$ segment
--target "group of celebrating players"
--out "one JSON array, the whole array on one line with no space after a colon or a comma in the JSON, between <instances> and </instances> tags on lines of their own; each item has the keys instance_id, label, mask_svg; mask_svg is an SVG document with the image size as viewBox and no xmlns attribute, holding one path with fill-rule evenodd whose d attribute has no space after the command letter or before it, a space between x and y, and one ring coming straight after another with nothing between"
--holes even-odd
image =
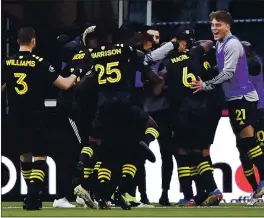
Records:
<instances>
[{"instance_id":1,"label":"group of celebrating players","mask_svg":"<svg viewBox=\"0 0 264 218\"><path fill-rule=\"evenodd\" d=\"M152 36L154 43L160 41L155 29L140 29L134 24L124 24L118 29L110 23L99 23L86 29L82 36L82 47L63 70L64 75L68 74L68 77L62 77L52 65L42 58L31 53L36 45L35 31L30 27L21 28L18 33L19 52L5 59L2 70L2 90L6 89L9 103L9 120L15 143L21 144L20 151L21 170L28 187L28 192L23 205L24 210L39 210L42 205L41 198L47 172L45 142L45 90L51 82L60 89L67 90L74 108L74 118L81 140L81 150L74 177L74 193L78 196L78 200L93 209L108 209L110 200L123 209L128 210L139 205L135 200L135 191L138 184L136 177L143 171L145 160L155 162L155 155L152 153L150 143L157 139L160 145L162 160L162 193L159 203L164 206L169 206L168 191L173 167L172 156L176 158L179 181L184 197L178 204L185 206L217 206L223 197L213 177L213 167L209 152L225 103L228 108L231 126L236 137L236 142L245 175L253 189L251 204L254 205L264 194L264 155L261 147L264 143L264 78L262 72L262 64L258 57L251 52L251 45L247 42L241 42L230 32L231 16L227 11L217 11L210 14L211 28L216 44L209 40L195 41L192 29L183 26L178 29L173 39L154 50L148 43L141 44L147 37ZM144 90L138 94L135 88L135 79L138 72L141 72L141 79L144 84ZM144 189L140 200L146 204L150 204ZM261 182L257 183L254 172L254 165L258 170ZM197 193L195 197L192 188L192 181L195 181ZM138 99L138 95L146 97L142 105Z\"/></svg>"}]
</instances>

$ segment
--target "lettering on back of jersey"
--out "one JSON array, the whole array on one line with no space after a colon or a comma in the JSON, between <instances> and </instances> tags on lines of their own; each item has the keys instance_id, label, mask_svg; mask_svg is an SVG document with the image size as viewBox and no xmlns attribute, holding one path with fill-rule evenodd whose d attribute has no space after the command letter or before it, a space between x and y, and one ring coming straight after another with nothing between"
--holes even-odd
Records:
<instances>
[{"instance_id":1,"label":"lettering on back of jersey","mask_svg":"<svg viewBox=\"0 0 264 218\"><path fill-rule=\"evenodd\" d=\"M77 60L84 59L85 55L85 53L80 53L82 54L78 54L74 55L73 59L71 60Z\"/></svg>"},{"instance_id":2,"label":"lettering on back of jersey","mask_svg":"<svg viewBox=\"0 0 264 218\"><path fill-rule=\"evenodd\" d=\"M117 55L122 54L122 52L121 48L119 49L115 49L104 51L102 51L91 53L91 56L93 59L98 58L104 57Z\"/></svg>"},{"instance_id":3,"label":"lettering on back of jersey","mask_svg":"<svg viewBox=\"0 0 264 218\"><path fill-rule=\"evenodd\" d=\"M181 55L177 57L171 59L171 62L174 63L180 62L186 60L190 58L185 54L184 54L182 55Z\"/></svg>"},{"instance_id":4,"label":"lettering on back of jersey","mask_svg":"<svg viewBox=\"0 0 264 218\"><path fill-rule=\"evenodd\" d=\"M29 60L21 60L9 59L11 60L6 60L6 65L9 66L13 66L28 67L35 67L35 61Z\"/></svg>"}]
</instances>

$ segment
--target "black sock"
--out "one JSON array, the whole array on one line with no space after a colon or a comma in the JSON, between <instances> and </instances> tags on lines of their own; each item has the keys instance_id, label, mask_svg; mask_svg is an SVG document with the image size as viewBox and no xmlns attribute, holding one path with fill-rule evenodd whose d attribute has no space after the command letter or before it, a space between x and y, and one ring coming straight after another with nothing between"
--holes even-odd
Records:
<instances>
[{"instance_id":1,"label":"black sock","mask_svg":"<svg viewBox=\"0 0 264 218\"><path fill-rule=\"evenodd\" d=\"M45 177L47 173L47 165L45 160L38 160L34 162L33 163L33 167L32 172L30 176L30 180L28 188L28 195L37 196L38 196L41 191L43 191L44 185Z\"/></svg>"},{"instance_id":2,"label":"black sock","mask_svg":"<svg viewBox=\"0 0 264 218\"><path fill-rule=\"evenodd\" d=\"M177 155L176 158L178 169L178 175L179 181L184 197L185 200L189 200L193 198L192 182L190 166L189 165L189 156L187 155Z\"/></svg>"},{"instance_id":3,"label":"black sock","mask_svg":"<svg viewBox=\"0 0 264 218\"><path fill-rule=\"evenodd\" d=\"M159 133L157 129L152 127L150 127L146 129L145 134L143 141L148 145L153 141L159 137Z\"/></svg>"},{"instance_id":4,"label":"black sock","mask_svg":"<svg viewBox=\"0 0 264 218\"><path fill-rule=\"evenodd\" d=\"M258 186L254 171L254 167L247 155L240 155L240 158L244 173L245 176L247 180L251 186L253 191L257 189Z\"/></svg>"},{"instance_id":5,"label":"black sock","mask_svg":"<svg viewBox=\"0 0 264 218\"><path fill-rule=\"evenodd\" d=\"M203 158L202 154L197 153L197 169L203 182L204 182L204 186L207 192L212 192L216 190L217 188L217 186L213 176L213 170L214 170L212 165L210 164L211 160L210 161L210 156L204 157Z\"/></svg>"},{"instance_id":6,"label":"black sock","mask_svg":"<svg viewBox=\"0 0 264 218\"><path fill-rule=\"evenodd\" d=\"M124 193L128 192L129 188L131 185L132 181L134 178L136 174L137 168L135 165L131 164L124 164L122 170L122 175L121 180L119 186L119 192L122 194L126 194Z\"/></svg>"},{"instance_id":7,"label":"black sock","mask_svg":"<svg viewBox=\"0 0 264 218\"><path fill-rule=\"evenodd\" d=\"M199 173L197 167L195 166L196 167L191 167L191 176L193 181L195 182L197 195L199 195L205 192L204 182L203 182L202 178Z\"/></svg>"},{"instance_id":8,"label":"black sock","mask_svg":"<svg viewBox=\"0 0 264 218\"><path fill-rule=\"evenodd\" d=\"M92 159L93 159L94 153L94 146L90 145L92 146L83 146L79 157L79 161L78 161L74 175L73 182L73 186L76 186L80 184L84 183L86 182L82 181L88 179L89 175L93 172L94 162Z\"/></svg>"},{"instance_id":9,"label":"black sock","mask_svg":"<svg viewBox=\"0 0 264 218\"><path fill-rule=\"evenodd\" d=\"M146 175L145 162L142 163L138 165L137 175L137 179L138 191L139 191L142 197L147 196L146 189Z\"/></svg>"},{"instance_id":10,"label":"black sock","mask_svg":"<svg viewBox=\"0 0 264 218\"><path fill-rule=\"evenodd\" d=\"M98 193L97 193L99 198L104 200L108 200L110 199L112 194L111 187L111 175L112 173L110 169L105 167L103 167L101 166L98 171Z\"/></svg>"},{"instance_id":11,"label":"black sock","mask_svg":"<svg viewBox=\"0 0 264 218\"><path fill-rule=\"evenodd\" d=\"M260 177L260 181L264 180L264 155L262 150L258 144L258 146L254 145L256 144L255 139L254 137L249 137L247 138L243 138L238 141L237 146L242 156L243 155L247 155L252 163L255 165L258 170Z\"/></svg>"},{"instance_id":12,"label":"black sock","mask_svg":"<svg viewBox=\"0 0 264 218\"><path fill-rule=\"evenodd\" d=\"M83 146L82 150L81 151L79 159L80 161L84 161L88 158L89 159L93 157L94 153L94 149L93 147L95 146Z\"/></svg>"},{"instance_id":13,"label":"black sock","mask_svg":"<svg viewBox=\"0 0 264 218\"><path fill-rule=\"evenodd\" d=\"M160 196L165 197L167 198L168 196L168 190L162 190L162 195Z\"/></svg>"},{"instance_id":14,"label":"black sock","mask_svg":"<svg viewBox=\"0 0 264 218\"><path fill-rule=\"evenodd\" d=\"M32 171L33 163L31 162L24 162L20 161L20 165L22 174L25 181L27 185L28 186L29 186L30 176Z\"/></svg>"}]
</instances>

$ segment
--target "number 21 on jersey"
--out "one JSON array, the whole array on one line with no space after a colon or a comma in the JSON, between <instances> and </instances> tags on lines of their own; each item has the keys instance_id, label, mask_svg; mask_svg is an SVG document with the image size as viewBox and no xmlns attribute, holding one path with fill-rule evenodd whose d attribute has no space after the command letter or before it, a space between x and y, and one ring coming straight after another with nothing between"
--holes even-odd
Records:
<instances>
[{"instance_id":1,"label":"number 21 on jersey","mask_svg":"<svg viewBox=\"0 0 264 218\"><path fill-rule=\"evenodd\" d=\"M25 95L23 94L27 93L28 89L28 86L26 82L25 83L25 79L27 75L24 73L14 73L14 77L18 79L17 80L16 83L20 86L16 87L15 86L15 91L20 95Z\"/></svg>"},{"instance_id":2,"label":"number 21 on jersey","mask_svg":"<svg viewBox=\"0 0 264 218\"><path fill-rule=\"evenodd\" d=\"M121 72L117 67L119 66L119 62L117 61L118 62L113 62L107 63L106 67L100 64L96 64L95 67L95 71L99 71L98 80L98 84L106 84L107 82L110 83L116 83L120 81L121 79Z\"/></svg>"}]
</instances>

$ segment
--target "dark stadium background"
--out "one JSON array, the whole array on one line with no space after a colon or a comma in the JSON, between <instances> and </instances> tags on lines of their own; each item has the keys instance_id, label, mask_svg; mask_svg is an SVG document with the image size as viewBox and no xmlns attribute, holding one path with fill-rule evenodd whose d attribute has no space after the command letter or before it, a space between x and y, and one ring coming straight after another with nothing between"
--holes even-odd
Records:
<instances>
[{"instance_id":1,"label":"dark stadium background","mask_svg":"<svg viewBox=\"0 0 264 218\"><path fill-rule=\"evenodd\" d=\"M17 31L21 26L28 25L33 26L37 33L37 45L36 54L50 61L58 68L61 66L58 43L56 39L61 34L68 34L72 40L82 32L86 23L94 23L102 16L113 16L118 24L119 0L61 0L53 1L29 0L25 1L21 0L4 0L2 3L2 47L1 54L3 59L9 54L14 54L17 50L16 37ZM264 57L264 16L263 11L264 5L264 1L256 0L201 0L197 1L193 0L152 0L152 22L159 24L162 42L169 40L173 32L181 22L190 21L195 30L197 39L212 39L210 28L208 21L208 15L212 10L219 9L224 9L229 10L236 21L232 27L232 32L242 40L246 40L251 42L256 52L262 57ZM48 145L53 154L57 157L64 152L73 153L74 149L78 153L78 142L70 126L69 122L60 120L60 116L54 107L48 108L49 132L47 136L50 142ZM123 20L135 21L146 23L147 0L123 0L124 11L123 16ZM5 95L3 92L1 105L2 113L2 154L12 160L15 164L17 169L19 169L19 154L16 153L16 145L11 145L7 143L8 133L6 118L6 102ZM15 201L20 200L19 192L20 188L18 175L17 183L14 189L10 193L3 196L3 201ZM47 99L56 99L58 90L51 86L50 90L47 91ZM2 177L2 187L7 182L8 176L7 170L3 166ZM65 122L65 129L61 129L57 122ZM66 161L74 163L76 157L72 157ZM64 137L57 137L61 135Z\"/></svg>"}]
</instances>

